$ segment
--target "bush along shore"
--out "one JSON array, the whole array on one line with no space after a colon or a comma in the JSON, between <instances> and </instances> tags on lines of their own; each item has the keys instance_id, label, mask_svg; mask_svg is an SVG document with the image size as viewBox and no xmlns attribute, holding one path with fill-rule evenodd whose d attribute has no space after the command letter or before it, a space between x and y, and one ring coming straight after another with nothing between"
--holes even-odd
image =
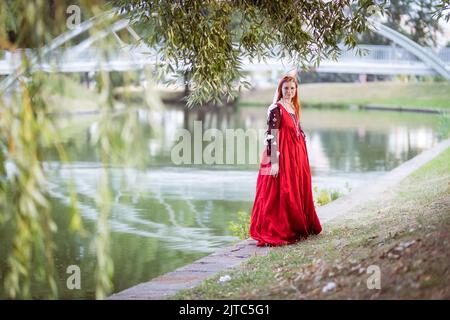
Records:
<instances>
[{"instance_id":1,"label":"bush along shore","mask_svg":"<svg viewBox=\"0 0 450 320\"><path fill-rule=\"evenodd\" d=\"M194 288L182 291L170 298L175 299L450 299L450 147L439 155L403 180L393 188L383 193L381 197L364 203L344 215L324 224L324 231L319 235L310 237L306 240L290 246L271 248L268 256L254 256L234 270L220 273L204 281ZM219 281L226 277L228 281Z\"/></svg>"}]
</instances>

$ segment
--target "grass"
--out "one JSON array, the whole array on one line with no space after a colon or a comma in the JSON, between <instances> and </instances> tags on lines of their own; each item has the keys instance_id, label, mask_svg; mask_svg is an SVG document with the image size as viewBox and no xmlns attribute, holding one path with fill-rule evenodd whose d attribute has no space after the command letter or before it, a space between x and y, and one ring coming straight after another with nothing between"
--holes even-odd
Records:
<instances>
[{"instance_id":1,"label":"grass","mask_svg":"<svg viewBox=\"0 0 450 320\"><path fill-rule=\"evenodd\" d=\"M450 82L427 82L415 83L393 82L373 82L369 83L334 83L300 84L300 99L303 104L342 105L350 105L354 104L363 105L367 104L385 106L423 108L450 109ZM267 105L268 102L272 101L274 88L263 90L244 92L239 103L246 105L250 104L261 105Z\"/></svg>"},{"instance_id":2,"label":"grass","mask_svg":"<svg viewBox=\"0 0 450 320\"><path fill-rule=\"evenodd\" d=\"M48 74L48 80L44 89L44 96L49 106L50 112L57 113L72 113L82 111L90 111L97 110L99 107L101 99L100 94L96 92L94 88L88 88L83 84L79 83L78 80L71 76L60 74Z\"/></svg>"},{"instance_id":3,"label":"grass","mask_svg":"<svg viewBox=\"0 0 450 320\"><path fill-rule=\"evenodd\" d=\"M328 203L337 199L343 195L340 191L335 189L331 190L325 189L320 189L320 191L316 185L313 190L314 194L314 199L315 205L320 206L328 204ZM348 181L346 184L346 188L350 191L351 189L348 184Z\"/></svg>"},{"instance_id":4,"label":"grass","mask_svg":"<svg viewBox=\"0 0 450 320\"><path fill-rule=\"evenodd\" d=\"M243 211L239 211L237 214L238 216L238 221L236 222L233 221L229 223L229 229L232 233L232 235L237 237L241 240L243 240L247 238L249 233L250 222L251 218L251 214L248 213Z\"/></svg>"},{"instance_id":5,"label":"grass","mask_svg":"<svg viewBox=\"0 0 450 320\"><path fill-rule=\"evenodd\" d=\"M324 225L324 233L291 246L272 248L266 257L253 257L236 269L227 272L232 279L224 284L217 281L225 272L206 280L195 288L179 292L173 299L376 299L450 299L450 148L406 178L394 188L384 193L381 199L375 199ZM380 289L369 289L368 282L371 278L373 265L380 270ZM332 289L327 292L323 290L328 284Z\"/></svg>"},{"instance_id":6,"label":"grass","mask_svg":"<svg viewBox=\"0 0 450 320\"><path fill-rule=\"evenodd\" d=\"M355 104L362 105L370 105L398 107L428 108L450 110L450 82L423 82L417 83L395 82L372 82L370 83L334 83L300 84L300 101L306 105L317 105L340 108ZM94 89L86 87L73 77L59 74L51 74L50 79L45 91L48 101L57 111L89 110L98 108L99 95ZM273 98L273 88L243 92L238 103L243 106L252 105L266 106ZM158 93L163 100L179 100L182 94L180 90L159 89ZM136 99L142 99L142 88L132 88L130 94ZM117 88L113 91L119 95L123 95L123 88Z\"/></svg>"}]
</instances>

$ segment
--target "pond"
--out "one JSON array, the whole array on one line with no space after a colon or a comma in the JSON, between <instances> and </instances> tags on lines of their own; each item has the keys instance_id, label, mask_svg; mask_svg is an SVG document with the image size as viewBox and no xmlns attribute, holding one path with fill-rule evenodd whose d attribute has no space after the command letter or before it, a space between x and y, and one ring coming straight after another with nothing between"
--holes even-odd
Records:
<instances>
[{"instance_id":1,"label":"pond","mask_svg":"<svg viewBox=\"0 0 450 320\"><path fill-rule=\"evenodd\" d=\"M118 162L109 168L113 193L113 208L110 219L111 237L111 252L114 263L114 293L175 269L237 241L228 228L229 222L236 220L238 211L251 212L259 163L223 164L175 164L171 152L177 142L177 133L183 128L194 135L196 120L202 121L202 131L215 127L224 133L226 129L236 129L264 131L266 127L266 109L259 107L240 107L235 110L205 111L186 111L178 106L166 106L164 110L150 111L137 108L134 112L141 135L130 154L124 154L122 159L136 159L139 168ZM319 189L337 190L343 195L357 188L440 142L437 132L438 120L437 115L378 111L303 108L302 126L305 133L312 173L312 184ZM57 161L56 151L49 148L45 155L54 217L58 225L56 257L60 299L94 298L95 290L94 278L95 258L92 242L98 213L96 203L98 182L102 171L98 153L91 145L92 136L95 135L97 115L79 115L75 117L59 119L63 129L60 134L73 162L63 164ZM78 203L88 235L84 237L70 233L68 229L68 183L72 179L78 196ZM0 281L6 269L5 253L10 243L12 229L6 224L0 234ZM66 286L66 268L71 265L78 265L81 270L81 290L69 290ZM38 286L33 289L36 297L45 297L45 289ZM244 148L248 158L252 147L249 138ZM262 140L256 140L258 154L263 148ZM200 149L204 150L209 142L202 142ZM119 114L115 121L124 121ZM224 159L230 151L225 150Z\"/></svg>"}]
</instances>

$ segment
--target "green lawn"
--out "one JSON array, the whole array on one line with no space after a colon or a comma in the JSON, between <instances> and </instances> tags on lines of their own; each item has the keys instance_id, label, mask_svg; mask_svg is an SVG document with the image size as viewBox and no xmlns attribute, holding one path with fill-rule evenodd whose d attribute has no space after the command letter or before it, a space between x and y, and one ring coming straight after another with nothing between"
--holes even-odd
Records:
<instances>
[{"instance_id":1,"label":"green lawn","mask_svg":"<svg viewBox=\"0 0 450 320\"><path fill-rule=\"evenodd\" d=\"M416 83L389 82L363 83L334 83L306 84L300 85L300 100L303 104L316 105L349 105L356 104L365 105L369 104L385 106L445 109L450 109L450 82ZM48 84L43 91L53 110L60 111L88 110L97 108L100 96L95 90L87 88L70 77L63 75L52 75ZM274 89L266 89L262 90L243 92L239 101L240 105L257 105L266 106L272 101ZM170 100L180 98L181 92L172 92L165 90L159 90L160 98ZM131 94L139 97L142 90Z\"/></svg>"},{"instance_id":2,"label":"green lawn","mask_svg":"<svg viewBox=\"0 0 450 320\"><path fill-rule=\"evenodd\" d=\"M334 104L338 105L345 104L368 104L390 106L396 106L420 108L427 108L450 109L450 82L433 82L414 83L392 82L375 82L362 84L358 83L331 83L309 84L300 84L299 93L301 102L307 104ZM274 89L266 89L262 90L242 93L241 103L248 104L261 104L265 105L272 101Z\"/></svg>"},{"instance_id":3,"label":"green lawn","mask_svg":"<svg viewBox=\"0 0 450 320\"><path fill-rule=\"evenodd\" d=\"M429 299L450 299L450 149L450 148L405 179L389 192L383 194L383 199L370 202L353 210L348 214L324 225L324 233L294 245L278 248L272 248L267 257L253 257L237 269L208 279L196 288L183 291L176 295L174 299L376 299ZM381 289L368 289L367 282L370 275L367 271L370 266L378 266L381 272ZM219 277L229 273L232 280L223 284L218 283ZM334 282L335 288L328 292L323 292L323 287Z\"/></svg>"},{"instance_id":4,"label":"green lawn","mask_svg":"<svg viewBox=\"0 0 450 320\"><path fill-rule=\"evenodd\" d=\"M100 94L92 86L89 88L77 80L74 76L59 74L49 74L46 82L43 88L43 95L49 107L50 112L57 113L71 113L96 110L100 107L101 98ZM116 108L123 107L121 103L114 101Z\"/></svg>"}]
</instances>

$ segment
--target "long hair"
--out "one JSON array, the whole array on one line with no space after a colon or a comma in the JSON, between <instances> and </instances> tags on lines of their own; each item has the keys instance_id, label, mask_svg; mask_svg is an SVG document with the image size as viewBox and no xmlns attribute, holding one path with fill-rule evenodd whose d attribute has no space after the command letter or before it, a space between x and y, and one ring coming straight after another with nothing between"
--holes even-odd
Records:
<instances>
[{"instance_id":1,"label":"long hair","mask_svg":"<svg viewBox=\"0 0 450 320\"><path fill-rule=\"evenodd\" d=\"M278 87L277 92L278 90L277 103L282 97L282 87L285 82L294 82L295 84L296 89L295 94L292 100L294 107L295 113L297 117L297 119L300 119L301 110L301 106L298 97L298 84L295 76L284 76L280 81Z\"/></svg>"}]
</instances>

